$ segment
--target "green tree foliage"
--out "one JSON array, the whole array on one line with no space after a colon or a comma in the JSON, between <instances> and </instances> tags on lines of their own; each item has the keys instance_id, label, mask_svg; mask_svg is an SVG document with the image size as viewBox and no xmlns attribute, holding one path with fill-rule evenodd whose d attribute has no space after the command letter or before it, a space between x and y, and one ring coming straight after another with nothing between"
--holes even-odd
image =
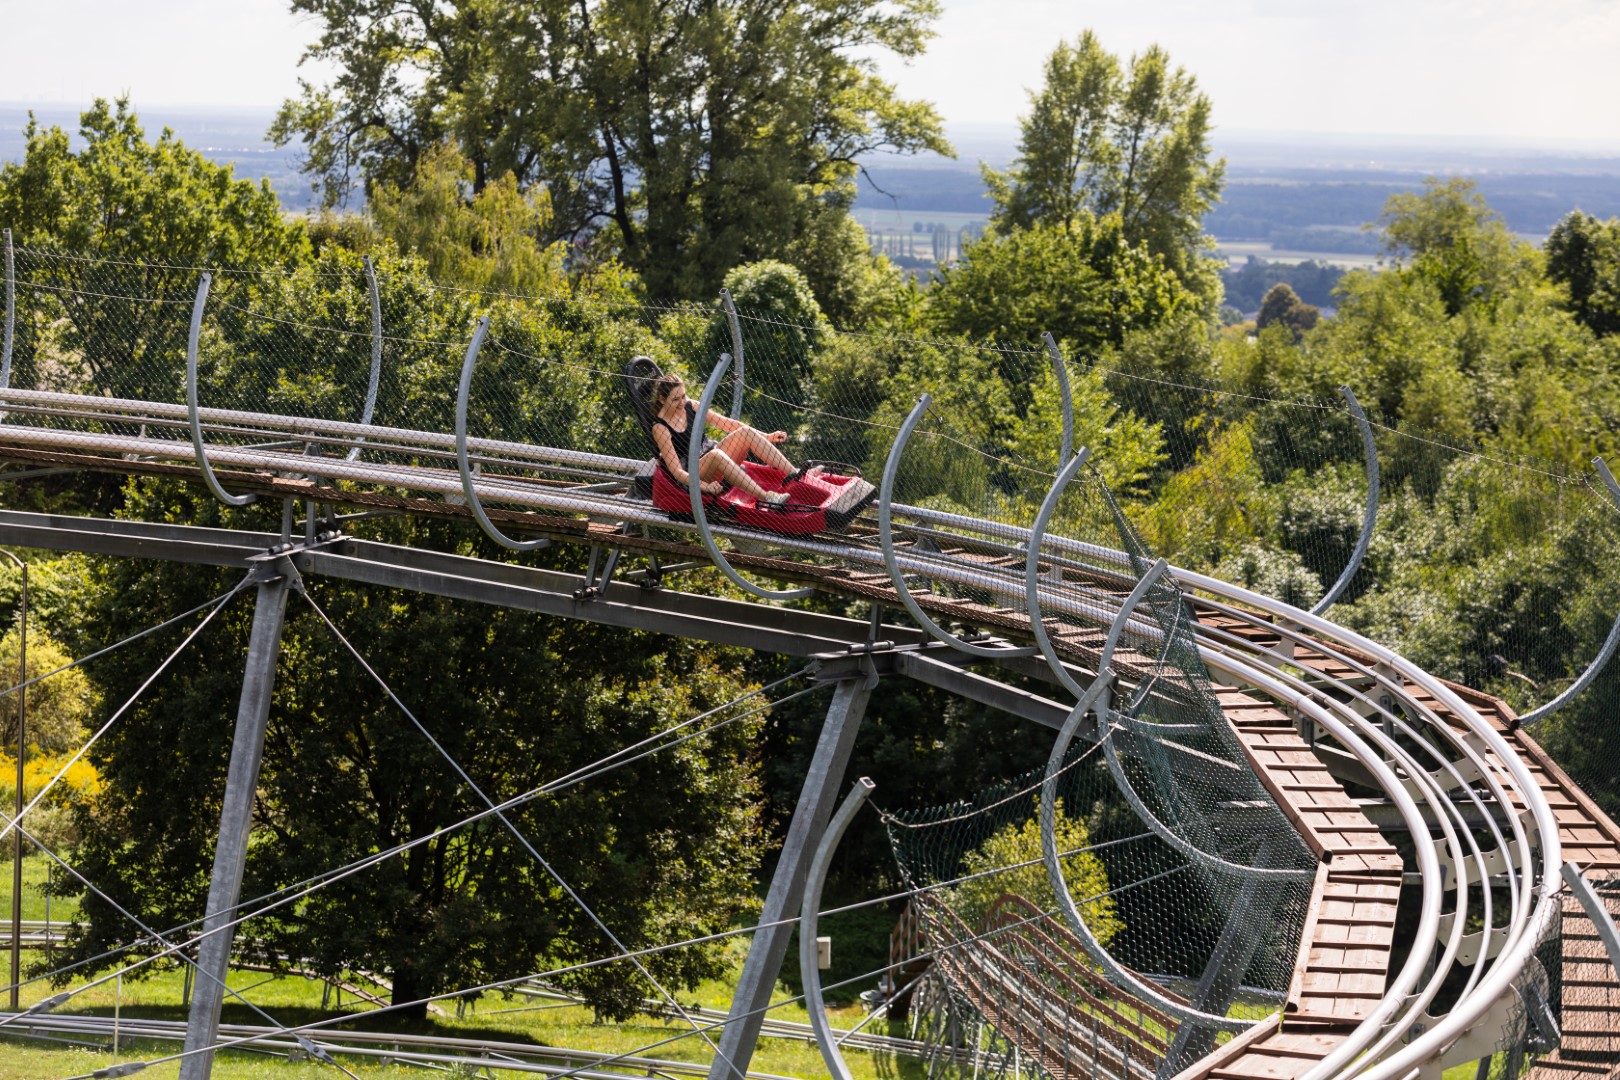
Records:
<instances>
[{"instance_id":1,"label":"green tree foliage","mask_svg":"<svg viewBox=\"0 0 1620 1080\"><path fill-rule=\"evenodd\" d=\"M1052 334L1072 357L1093 357L1105 347L1121 345L1129 334L1164 324L1182 310L1196 307L1196 300L1159 258L1144 246L1127 243L1116 218L1097 219L1086 213L1074 225L1039 224L1030 228L986 238L968 247L960 263L945 270L927 298L927 318L938 331L977 340L1036 345L1044 331ZM1009 372L1019 410L1027 409L1036 366L1046 365L1045 355L1032 353L1026 369Z\"/></svg>"},{"instance_id":2,"label":"green tree foliage","mask_svg":"<svg viewBox=\"0 0 1620 1080\"><path fill-rule=\"evenodd\" d=\"M1044 865L1039 813L1021 823L1007 823L979 847L964 854L960 875L986 874L955 886L946 892L946 902L972 926L979 926L999 896L1010 892L1048 911L1055 910L1058 900ZM1065 814L1061 801L1055 804L1054 841L1059 855L1070 896L1077 904L1085 924L1105 947L1125 927L1111 893L1105 865L1091 848L1090 832L1084 820Z\"/></svg>"},{"instance_id":3,"label":"green tree foliage","mask_svg":"<svg viewBox=\"0 0 1620 1080\"><path fill-rule=\"evenodd\" d=\"M733 266L759 258L788 258L809 244L824 258L833 245L803 240L824 230L821 214L845 215L858 156L871 151L948 150L932 107L904 100L875 73L874 50L911 58L922 51L938 8L932 0L906 0L877 8L847 0L803 0L766 6L735 0L648 5L635 0L491 1L474 5L401 7L374 0L295 0L294 10L318 19L322 35L308 52L338 71L331 86L304 85L302 97L284 105L272 133L279 143L302 142L308 170L334 202L347 192L355 174L402 188L424 153L448 137L471 163L475 192L510 171L521 189L543 182L553 201L553 237L577 238L601 228L608 246L641 275L655 298L710 297Z\"/></svg>"},{"instance_id":4,"label":"green tree foliage","mask_svg":"<svg viewBox=\"0 0 1620 1080\"><path fill-rule=\"evenodd\" d=\"M1601 221L1576 209L1559 222L1546 240L1545 253L1548 279L1567 290L1571 309L1578 321L1599 336L1607 336L1620 330L1620 218Z\"/></svg>"},{"instance_id":5,"label":"green tree foliage","mask_svg":"<svg viewBox=\"0 0 1620 1080\"><path fill-rule=\"evenodd\" d=\"M70 668L27 688L26 744L37 751L52 754L75 750L83 743L84 724L96 706L97 692L82 669ZM72 658L59 643L36 622L30 625L27 640L26 677L33 680L70 664ZM19 683L20 632L13 629L0 638L0 686L8 688ZM0 748L16 748L18 694L10 694L0 704Z\"/></svg>"},{"instance_id":6,"label":"green tree foliage","mask_svg":"<svg viewBox=\"0 0 1620 1080\"><path fill-rule=\"evenodd\" d=\"M285 219L269 184L235 180L230 167L217 166L166 131L150 143L126 98L111 105L99 99L80 119L84 149L74 152L67 132L29 120L25 160L0 168L0 224L12 229L17 244L59 248L75 254L146 263L139 272L144 295L166 295L177 302L191 299L199 274L186 266L292 265L309 254L303 228ZM93 276L101 270L90 263L60 263L29 306L40 314L18 324L14 368L19 385L39 385L41 368L49 370L48 386L93 394L170 400L180 387L187 323L170 306L125 298Z\"/></svg>"},{"instance_id":7,"label":"green tree foliage","mask_svg":"<svg viewBox=\"0 0 1620 1080\"><path fill-rule=\"evenodd\" d=\"M1272 325L1280 325L1288 330L1296 342L1317 325L1320 319L1320 310L1314 306L1304 303L1287 283L1278 283L1268 291L1262 301L1256 320L1256 329L1262 331Z\"/></svg>"},{"instance_id":8,"label":"green tree foliage","mask_svg":"<svg viewBox=\"0 0 1620 1080\"><path fill-rule=\"evenodd\" d=\"M1220 195L1225 161L1210 161L1210 103L1189 73L1172 65L1165 50L1155 45L1123 65L1087 30L1072 45L1064 41L1047 59L1043 87L1031 95L1032 111L1023 121L1018 157L1009 171L983 170L996 208L991 223L1000 232L1023 230L1042 223L1075 227L1086 213L1099 217L1117 215L1128 246L1144 245L1214 312L1220 296L1219 281L1204 255L1208 245L1201 232L1201 219Z\"/></svg>"},{"instance_id":9,"label":"green tree foliage","mask_svg":"<svg viewBox=\"0 0 1620 1080\"><path fill-rule=\"evenodd\" d=\"M385 590L320 587L314 595L430 731L485 791L500 799L529 790L736 695L744 688L735 661L709 648ZM483 806L296 596L289 610L244 894L251 897L452 824ZM359 967L391 974L396 1002L603 955L612 946L497 821L445 835L250 926L269 954L307 957L323 972ZM629 946L635 947L714 932L750 903L759 847L751 748L758 723L744 723L514 809L510 819ZM84 814L79 865L122 904L169 925L196 917L205 891L241 668L234 663L185 664L146 695L94 749L94 762L108 780L104 797ZM225 583L218 575L111 560L97 565L88 644L101 644L148 624L152 613L198 602ZM627 964L567 977L604 1016L625 1017L650 990ZM112 655L100 669L108 701L123 701L173 642L134 644ZM661 978L686 987L721 970L718 952L684 949L647 960ZM72 950L86 958L129 935L127 923L95 898L84 898L88 921ZM239 599L197 648L215 656L242 656L252 605ZM205 522L217 514L163 485L150 485L131 508ZM415 544L463 544L443 526L400 521L378 528L376 538Z\"/></svg>"},{"instance_id":10,"label":"green tree foliage","mask_svg":"<svg viewBox=\"0 0 1620 1080\"><path fill-rule=\"evenodd\" d=\"M1489 209L1473 181L1458 177L1443 181L1432 177L1426 180L1422 192L1400 192L1390 197L1380 218L1387 252L1397 256L1414 275L1434 285L1448 314L1455 316L1471 304L1494 304L1509 290L1523 284L1534 270L1533 249L1509 231L1500 216Z\"/></svg>"},{"instance_id":11,"label":"green tree foliage","mask_svg":"<svg viewBox=\"0 0 1620 1080\"><path fill-rule=\"evenodd\" d=\"M374 190L370 206L378 228L402 250L422 256L431 279L479 288L547 295L567 290L566 247L562 242L545 243L551 220L550 203L543 188L536 186L520 193L513 173L505 173L468 197L473 168L448 141L429 149L420 157L408 186L401 188L381 180Z\"/></svg>"}]
</instances>

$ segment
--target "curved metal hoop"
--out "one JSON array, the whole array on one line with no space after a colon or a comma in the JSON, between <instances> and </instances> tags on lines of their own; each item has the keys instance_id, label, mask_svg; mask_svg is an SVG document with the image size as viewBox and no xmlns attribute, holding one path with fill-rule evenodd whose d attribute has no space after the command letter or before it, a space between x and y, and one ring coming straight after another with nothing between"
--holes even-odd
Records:
<instances>
[{"instance_id":1,"label":"curved metal hoop","mask_svg":"<svg viewBox=\"0 0 1620 1080\"><path fill-rule=\"evenodd\" d=\"M723 309L726 314L731 335L735 363L733 397L729 415L731 419L740 419L744 395L745 381L743 343L740 327L740 321L729 289L721 288L720 293Z\"/></svg>"},{"instance_id":2,"label":"curved metal hoop","mask_svg":"<svg viewBox=\"0 0 1620 1080\"><path fill-rule=\"evenodd\" d=\"M367 426L371 425L379 389L382 354L382 321L379 288L373 263L369 255L363 257L363 265L368 285L371 321L372 359L367 394L359 423ZM359 456L362 447L357 445L348 452L347 459L353 461ZM357 435L357 442L363 443L365 438Z\"/></svg>"},{"instance_id":3,"label":"curved metal hoop","mask_svg":"<svg viewBox=\"0 0 1620 1080\"><path fill-rule=\"evenodd\" d=\"M469 462L467 428L467 414L471 380L477 357L488 330L489 316L485 314L479 321L465 357L461 373L455 412L456 429L455 434L456 459L464 496L469 509L483 532L502 546L514 551L529 551L548 546L550 541L544 538L528 541L516 541L507 536L488 518L476 491Z\"/></svg>"},{"instance_id":4,"label":"curved metal hoop","mask_svg":"<svg viewBox=\"0 0 1620 1080\"><path fill-rule=\"evenodd\" d=\"M848 827L875 787L870 778L862 777L843 801L819 843L808 871L802 903L799 929L801 978L811 1026L823 1058L834 1080L853 1080L827 1021L817 954L818 912L828 865Z\"/></svg>"},{"instance_id":5,"label":"curved metal hoop","mask_svg":"<svg viewBox=\"0 0 1620 1080\"><path fill-rule=\"evenodd\" d=\"M1059 462L1066 460L1072 451L1074 428L1073 405L1067 367L1058 344L1049 332L1043 332L1042 339L1052 359L1060 400L1062 426L1059 456Z\"/></svg>"},{"instance_id":6,"label":"curved metal hoop","mask_svg":"<svg viewBox=\"0 0 1620 1080\"><path fill-rule=\"evenodd\" d=\"M718 547L710 530L702 497L699 467L702 455L702 427L719 385L730 365L730 355L722 354L707 382L695 414L696 431L690 432L687 466L689 493L693 517L701 539L713 562L729 580L756 596L768 599L794 599L810 595L815 591L809 588L782 590L765 589L748 581L735 571Z\"/></svg>"},{"instance_id":7,"label":"curved metal hoop","mask_svg":"<svg viewBox=\"0 0 1620 1080\"><path fill-rule=\"evenodd\" d=\"M1043 858L1063 916L1089 956L1101 967L1111 980L1163 1011L1185 1022L1189 1021L1221 1031L1242 1031L1257 1023L1201 1012L1172 999L1118 963L1086 925L1070 893L1062 871L1055 835L1055 806L1056 776L1063 756L1079 725L1094 704L1100 704L1102 713L1107 711L1108 681L1100 676L1093 689L1076 704L1059 733L1048 767L1040 805Z\"/></svg>"},{"instance_id":8,"label":"curved metal hoop","mask_svg":"<svg viewBox=\"0 0 1620 1080\"><path fill-rule=\"evenodd\" d=\"M1620 645L1620 616L1618 616L1598 654L1569 687L1552 699L1519 718L1520 725L1532 725L1562 708L1586 689L1597 677L1607 665ZM1611 500L1616 509L1620 511L1620 486L1604 460L1600 457L1594 459L1593 464L1608 488Z\"/></svg>"},{"instance_id":9,"label":"curved metal hoop","mask_svg":"<svg viewBox=\"0 0 1620 1080\"><path fill-rule=\"evenodd\" d=\"M195 459L207 487L218 500L231 507L242 507L257 501L253 493L235 496L228 493L219 482L208 459L201 429L198 400L198 360L201 322L211 284L211 274L205 272L200 279L194 303L188 340L186 381L188 417Z\"/></svg>"},{"instance_id":10,"label":"curved metal hoop","mask_svg":"<svg viewBox=\"0 0 1620 1080\"><path fill-rule=\"evenodd\" d=\"M1090 449L1083 447L1060 471L1042 504L1031 529L1026 556L1025 587L1031 630L1041 654L1060 683L1078 698L1084 698L1088 692L1068 672L1055 650L1046 631L1038 592L1040 551L1047 527L1060 496L1089 457Z\"/></svg>"},{"instance_id":11,"label":"curved metal hoop","mask_svg":"<svg viewBox=\"0 0 1620 1080\"><path fill-rule=\"evenodd\" d=\"M1368 488L1363 525L1355 548L1337 581L1309 612L1314 615L1320 615L1331 607L1348 587L1358 571L1368 549L1375 528L1379 502L1380 474L1376 444L1370 423L1351 389L1342 385L1339 389L1362 434Z\"/></svg>"},{"instance_id":12,"label":"curved metal hoop","mask_svg":"<svg viewBox=\"0 0 1620 1080\"><path fill-rule=\"evenodd\" d=\"M931 396L924 392L903 424L889 452L881 482L878 504L878 520L879 538L885 565L898 596L913 619L934 638L969 655L1000 658L1035 655L1036 648L990 648L963 641L940 627L917 603L906 584L895 555L892 531L892 500L894 484L906 444L931 403Z\"/></svg>"}]
</instances>

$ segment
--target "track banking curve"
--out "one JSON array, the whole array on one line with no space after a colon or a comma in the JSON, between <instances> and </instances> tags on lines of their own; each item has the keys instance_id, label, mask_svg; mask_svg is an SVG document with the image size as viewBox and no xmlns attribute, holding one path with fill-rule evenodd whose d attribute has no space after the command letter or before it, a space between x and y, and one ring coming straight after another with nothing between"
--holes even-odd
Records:
<instances>
[{"instance_id":1,"label":"track banking curve","mask_svg":"<svg viewBox=\"0 0 1620 1080\"><path fill-rule=\"evenodd\" d=\"M1393 914L1389 885L1400 881L1401 860L1387 845L1340 843L1332 838L1377 836L1357 824L1315 825L1297 784L1299 761L1281 755L1312 750L1319 734L1378 784L1411 835L1422 892L1418 930L1404 963L1362 1008L1337 1011L1312 1001L1311 964L1322 919L1307 928L1286 1013L1316 1027L1318 1054L1305 1055L1309 1080L1355 1075L1381 1080L1470 1053L1468 1037L1497 1020L1560 909L1563 849L1541 762L1526 763L1512 724L1484 699L1433 677L1395 653L1324 618L1215 579L1171 568L1195 621L1198 652L1260 779L1322 859L1312 910L1326 909L1353 878ZM674 519L631 493L640 460L360 423L29 390L3 390L0 458L70 468L135 473L217 474L232 491L465 517L471 493L506 527L535 537L706 560L692 524ZM1097 634L1076 632L1074 625L1110 628L1136 583L1120 551L1056 535L1034 538L1041 572L1028 571L1031 529L891 502L844 536L770 537L771 554L758 554L759 534L710 521L712 533L730 544L732 562L780 580L897 606L909 599L936 621L963 624L1023 643L1037 637L1029 611L1070 622L1047 641L1061 681L1105 679L1124 693L1151 681L1156 624L1127 612L1135 642L1105 664ZM1442 1017L1428 1013L1444 981L1457 976L1469 917L1494 929L1493 953L1467 969L1465 990ZM1276 1019L1256 1025L1205 1060L1243 1074L1242 1053L1258 1054L1282 1029ZM1265 713L1273 719L1264 738L1249 738L1238 717ZM1028 654L1027 648L990 640L976 646L979 653ZM903 574L956 588L905 592ZM1507 899L1491 910L1492 891L1468 885L1490 879ZM1104 709L1091 739L1116 722ZM236 444L209 443L210 434L230 436Z\"/></svg>"}]
</instances>

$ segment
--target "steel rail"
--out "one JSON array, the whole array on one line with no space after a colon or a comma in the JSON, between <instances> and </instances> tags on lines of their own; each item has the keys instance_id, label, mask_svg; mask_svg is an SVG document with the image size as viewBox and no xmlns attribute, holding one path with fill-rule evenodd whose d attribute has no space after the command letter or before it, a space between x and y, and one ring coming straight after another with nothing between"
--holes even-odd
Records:
<instances>
[{"instance_id":1,"label":"steel rail","mask_svg":"<svg viewBox=\"0 0 1620 1080\"><path fill-rule=\"evenodd\" d=\"M0 390L8 388L10 379L13 353L15 320L15 274L12 229L6 228L3 233L4 261L4 317L3 334L0 338Z\"/></svg>"},{"instance_id":2,"label":"steel rail","mask_svg":"<svg viewBox=\"0 0 1620 1080\"><path fill-rule=\"evenodd\" d=\"M723 309L727 319L732 341L732 356L735 361L733 395L729 417L734 420L740 420L745 390L745 379L743 341L738 313L728 288L721 287L720 294Z\"/></svg>"},{"instance_id":3,"label":"steel rail","mask_svg":"<svg viewBox=\"0 0 1620 1080\"><path fill-rule=\"evenodd\" d=\"M1052 361L1060 405L1061 431L1058 461L1063 462L1069 459L1072 452L1074 433L1074 421L1073 402L1067 368L1059 345L1049 332L1042 332L1042 338Z\"/></svg>"},{"instance_id":4,"label":"steel rail","mask_svg":"<svg viewBox=\"0 0 1620 1080\"><path fill-rule=\"evenodd\" d=\"M1549 916L1545 885L1550 846L1556 847L1556 828L1550 829L1544 798L1508 745L1484 724L1475 712L1436 680L1380 647L1323 620L1314 624L1306 614L1228 585L1182 572L1183 578L1199 589L1243 603L1254 604L1285 619L1292 619L1319 637L1337 640L1368 655L1392 670L1393 676L1375 672L1380 684L1404 697L1403 679L1428 692L1459 720L1488 752L1483 755L1468 750L1485 776L1502 772L1509 787L1518 790L1541 842L1543 897L1494 967L1461 1010L1453 1008L1450 1030L1456 1030L1460 1012L1480 1012L1490 1004L1481 994L1510 980L1515 960L1522 966L1529 931L1546 924ZM1000 540L1016 540L1027 531L997 522L988 522L909 507L897 508L916 521L962 528L965 520L976 533ZM560 499L550 495L536 498L534 492L509 491L513 502L555 507L565 502L586 507L587 514L620 514L632 503L618 499ZM38 443L53 439L59 444L66 439L115 450L119 439L92 433L50 431L46 429L7 428L16 441ZM810 554L828 554L857 561L870 561L872 555L857 548L823 541L794 542L772 537L772 543ZM1008 576L983 567L959 570L953 575L958 581L988 588L996 595L1015 595L1017 591L1009 586ZM422 478L420 471L404 468L392 470L392 479L385 479L390 471L353 474L351 478L378 483L400 483L426 491L440 485L432 478ZM1529 843L1516 842L1511 846L1524 854L1514 861L1519 864L1518 882L1526 897L1534 895L1536 875ZM1054 537L1049 544L1059 551L1119 560L1118 551ZM199 455L193 447L193 457L239 464L252 462L256 455L204 447ZM287 455L261 454L256 457L260 468L285 468ZM902 557L913 566L937 574L939 558ZM1088 608L1094 605L1080 604L1068 595L1053 595L1058 608ZM508 490L497 484L482 489L503 500L508 498ZM126 440L123 445L133 442L139 449L150 449L163 440ZM537 458L555 459L559 451L536 453L533 449L514 444ZM625 458L605 460L616 469L624 468ZM1435 724L1425 710L1429 726L1446 733L1446 724ZM299 459L298 466L309 472L310 458ZM429 433L411 433L413 438L432 441ZM171 442L164 455L180 458ZM60 396L80 404L87 399L74 395ZM40 391L7 392L6 398ZM107 399L94 399L97 407L107 407ZM137 403L141 410L153 409L152 403ZM264 414L246 414L262 419ZM1499 764L1489 761L1493 755ZM290 420L279 418L284 425Z\"/></svg>"},{"instance_id":5,"label":"steel rail","mask_svg":"<svg viewBox=\"0 0 1620 1080\"><path fill-rule=\"evenodd\" d=\"M818 844L807 872L798 928L800 951L800 968L805 1004L820 1052L833 1080L854 1080L828 1022L820 977L818 932L820 903L829 863L847 829L876 786L869 778L861 777L840 805Z\"/></svg>"}]
</instances>

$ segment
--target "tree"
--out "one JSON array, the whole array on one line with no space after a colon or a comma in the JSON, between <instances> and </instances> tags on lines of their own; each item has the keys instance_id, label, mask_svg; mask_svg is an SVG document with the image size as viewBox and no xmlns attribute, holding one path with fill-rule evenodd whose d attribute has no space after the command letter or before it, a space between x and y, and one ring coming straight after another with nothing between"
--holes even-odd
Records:
<instances>
[{"instance_id":1,"label":"tree","mask_svg":"<svg viewBox=\"0 0 1620 1080\"><path fill-rule=\"evenodd\" d=\"M733 656L709 647L386 590L316 585L311 593L439 742L485 792L498 799L522 793L737 695L744 687ZM244 932L274 965L291 956L326 974L360 967L388 975L396 1003L606 955L616 950L498 821L457 829L250 924ZM242 895L257 896L451 825L485 806L304 604L294 597L289 608ZM513 808L510 819L629 948L643 947L719 931L751 904L759 849L752 720ZM94 748L91 760L107 781L102 797L82 814L78 865L119 903L164 926L187 922L202 912L251 608L239 600ZM227 584L225 577L168 564L152 568L123 560L98 563L92 626L97 642L123 637L159 612L191 605ZM577 972L563 979L608 1018L627 1017L651 990L627 963ZM109 702L122 702L174 642L142 642L113 653L99 667ZM86 921L69 950L80 960L129 940L133 928L103 901L84 896ZM660 979L680 988L719 974L724 960L712 949L680 949L645 960ZM444 525L399 520L368 531L373 538L492 554ZM204 522L220 516L165 484L151 484L133 501L143 513L168 508Z\"/></svg>"},{"instance_id":2,"label":"tree","mask_svg":"<svg viewBox=\"0 0 1620 1080\"><path fill-rule=\"evenodd\" d=\"M1167 53L1157 45L1132 58L1126 70L1088 30L1073 45L1063 42L1047 59L1044 85L1031 96L1032 110L1023 121L1018 155L1008 172L983 169L996 208L991 222L998 231L1022 230L1044 223L1075 227L1086 210L1099 217L1117 213L1127 245L1142 245L1160 259L1214 312L1220 296L1219 281L1204 255L1208 245L1201 232L1200 220L1220 196L1225 160L1210 161L1210 102L1184 68L1172 67Z\"/></svg>"},{"instance_id":3,"label":"tree","mask_svg":"<svg viewBox=\"0 0 1620 1080\"><path fill-rule=\"evenodd\" d=\"M454 5L396 5L377 0L294 0L294 10L319 19L323 34L307 55L334 64L339 74L327 88L304 84L302 98L285 104L271 133L280 144L299 140L306 149L306 168L333 201L346 194L355 175L402 187L427 149L451 137L471 164L474 192L510 171L521 189L543 182L552 196L555 238L579 239L605 227L599 239L641 275L655 298L712 297L726 272L743 261L784 257L820 213L847 193L862 153L949 150L932 107L902 100L874 71L873 49L908 57L921 53L938 10L935 0L902 0L879 8L849 0L796 0L767 6L742 0L685 0L653 6L634 0L500 0Z\"/></svg>"},{"instance_id":4,"label":"tree","mask_svg":"<svg viewBox=\"0 0 1620 1080\"><path fill-rule=\"evenodd\" d=\"M473 167L449 141L428 150L419 159L408 186L402 188L381 180L370 203L378 228L404 251L418 253L425 259L429 276L437 281L473 287L544 295L567 291L566 246L560 242L544 243L551 219L549 198L539 185L521 193L510 171L485 185L468 199L464 189L472 178Z\"/></svg>"},{"instance_id":5,"label":"tree","mask_svg":"<svg viewBox=\"0 0 1620 1080\"><path fill-rule=\"evenodd\" d=\"M1499 215L1489 209L1473 180L1458 177L1443 181L1430 176L1421 192L1399 192L1389 197L1380 218L1386 250L1404 262L1409 260L1408 272L1434 284L1449 315L1454 316L1475 303L1489 307L1534 273L1532 248L1511 233Z\"/></svg>"},{"instance_id":6,"label":"tree","mask_svg":"<svg viewBox=\"0 0 1620 1080\"><path fill-rule=\"evenodd\" d=\"M957 265L946 269L927 297L926 317L937 330L977 340L1036 345L1044 331L1052 334L1074 356L1091 357L1103 348L1120 346L1131 333L1161 325L1198 301L1146 245L1126 241L1117 215L1098 220L1085 211L1073 225L1043 223L1007 234L990 236L971 245ZM1048 364L1043 353L1028 361L1028 368L1008 372L1015 403L1021 412L1028 407L1035 370Z\"/></svg>"},{"instance_id":7,"label":"tree","mask_svg":"<svg viewBox=\"0 0 1620 1080\"><path fill-rule=\"evenodd\" d=\"M1576 209L1562 219L1549 235L1544 248L1548 278L1568 291L1570 308L1578 321L1601 337L1620 331L1620 218L1603 222Z\"/></svg>"},{"instance_id":8,"label":"tree","mask_svg":"<svg viewBox=\"0 0 1620 1080\"><path fill-rule=\"evenodd\" d=\"M1256 320L1256 330L1261 331L1274 324L1283 326L1291 333L1296 343L1301 340L1306 332L1315 327L1320 319L1320 310L1312 305L1304 303L1287 282L1280 282L1265 293Z\"/></svg>"},{"instance_id":9,"label":"tree","mask_svg":"<svg viewBox=\"0 0 1620 1080\"><path fill-rule=\"evenodd\" d=\"M309 256L303 227L285 218L269 184L236 180L229 166L217 166L166 131L149 143L126 98L111 105L99 99L80 118L84 149L74 152L68 135L58 127L45 129L30 117L24 161L0 169L0 223L13 229L18 244L66 250L74 259L40 256L31 275L44 286L27 298L33 315L18 318L13 385L37 387L42 360L47 357L52 388L122 397L168 400L181 382L189 312L185 306L197 287L200 266L289 266ZM81 257L96 254L124 265L98 265ZM158 304L128 296L163 296L176 303Z\"/></svg>"}]
</instances>

